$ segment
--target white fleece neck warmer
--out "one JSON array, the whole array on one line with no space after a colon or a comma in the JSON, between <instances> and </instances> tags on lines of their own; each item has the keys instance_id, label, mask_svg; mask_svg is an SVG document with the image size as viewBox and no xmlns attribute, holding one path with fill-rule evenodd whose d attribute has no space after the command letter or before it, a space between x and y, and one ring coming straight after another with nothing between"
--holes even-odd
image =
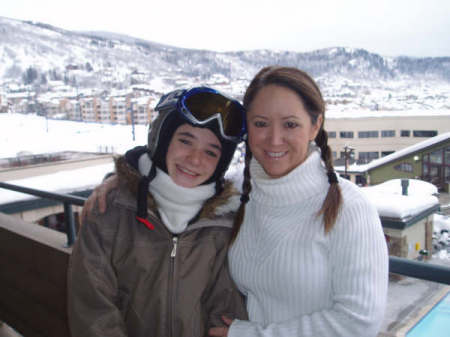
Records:
<instances>
[{"instance_id":1,"label":"white fleece neck warmer","mask_svg":"<svg viewBox=\"0 0 450 337\"><path fill-rule=\"evenodd\" d=\"M170 176L158 168L156 168L157 173L155 177L150 183L149 190L155 200L162 220L169 231L175 234L179 234L185 230L189 222L199 211L206 200L214 195L215 191L215 182L207 185L202 185L192 188L188 188L180 186L174 183ZM139 158L139 172L143 175L147 175L151 167L152 162L146 153Z\"/></svg>"}]
</instances>

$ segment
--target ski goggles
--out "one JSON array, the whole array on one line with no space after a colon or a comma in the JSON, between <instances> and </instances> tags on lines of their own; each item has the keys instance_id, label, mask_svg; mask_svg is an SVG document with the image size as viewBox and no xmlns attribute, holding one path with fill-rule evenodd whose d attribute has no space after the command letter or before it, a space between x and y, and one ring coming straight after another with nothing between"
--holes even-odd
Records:
<instances>
[{"instance_id":1,"label":"ski goggles","mask_svg":"<svg viewBox=\"0 0 450 337\"><path fill-rule=\"evenodd\" d=\"M237 143L245 139L247 133L244 107L236 100L226 96L216 90L206 87L197 87L187 90L178 90L170 93L162 98L154 110L172 109L176 108L188 121L194 125L205 126L212 121L217 121L221 134L223 138Z\"/></svg>"}]
</instances>

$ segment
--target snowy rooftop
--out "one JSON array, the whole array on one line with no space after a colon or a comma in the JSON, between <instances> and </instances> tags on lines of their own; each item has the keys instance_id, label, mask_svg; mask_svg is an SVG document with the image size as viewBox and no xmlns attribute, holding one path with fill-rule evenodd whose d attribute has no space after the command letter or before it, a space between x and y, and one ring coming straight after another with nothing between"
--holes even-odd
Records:
<instances>
[{"instance_id":1,"label":"snowy rooftop","mask_svg":"<svg viewBox=\"0 0 450 337\"><path fill-rule=\"evenodd\" d=\"M369 199L375 204L380 216L385 217L403 220L413 217L435 206L439 205L439 201L437 197L438 191L436 187L432 184L424 181L413 179L409 179L408 195L402 195L402 190L401 179L393 179L374 186L363 187L362 190Z\"/></svg>"},{"instance_id":2,"label":"snowy rooftop","mask_svg":"<svg viewBox=\"0 0 450 337\"><path fill-rule=\"evenodd\" d=\"M444 141L450 138L450 131L445 133L441 134L423 141L410 146L378 159L374 160L370 163L361 165L353 164L348 166L347 171L352 172L366 172L372 169L385 164L406 156L410 154L430 147L434 145ZM345 168L338 166L335 169L342 172Z\"/></svg>"},{"instance_id":3,"label":"snowy rooftop","mask_svg":"<svg viewBox=\"0 0 450 337\"><path fill-rule=\"evenodd\" d=\"M360 118L367 118L372 117L376 118L383 117L401 117L422 116L426 117L435 116L450 116L450 110L446 109L438 110L440 109L426 110L418 110L410 109L406 111L404 110L366 110L362 109L354 110L343 111L337 108L332 108L326 111L326 119L353 118L355 119Z\"/></svg>"}]
</instances>

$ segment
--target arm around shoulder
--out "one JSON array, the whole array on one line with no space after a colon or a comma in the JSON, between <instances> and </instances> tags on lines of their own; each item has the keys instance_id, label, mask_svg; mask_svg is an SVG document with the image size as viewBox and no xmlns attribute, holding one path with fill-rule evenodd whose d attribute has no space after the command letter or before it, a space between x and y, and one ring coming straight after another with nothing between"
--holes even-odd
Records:
<instances>
[{"instance_id":1,"label":"arm around shoulder","mask_svg":"<svg viewBox=\"0 0 450 337\"><path fill-rule=\"evenodd\" d=\"M230 275L228 264L228 245L229 235L222 235L217 246L221 247L218 249L216 262L212 270L211 287L205 304L208 312L208 329L212 327L224 326L222 316L226 316L233 319L248 319L247 313L244 300L244 296L240 293Z\"/></svg>"}]
</instances>

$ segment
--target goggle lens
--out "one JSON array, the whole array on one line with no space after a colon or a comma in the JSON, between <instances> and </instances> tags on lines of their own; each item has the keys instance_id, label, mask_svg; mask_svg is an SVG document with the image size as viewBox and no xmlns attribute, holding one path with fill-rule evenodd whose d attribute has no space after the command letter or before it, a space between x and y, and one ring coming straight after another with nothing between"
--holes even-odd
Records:
<instances>
[{"instance_id":1,"label":"goggle lens","mask_svg":"<svg viewBox=\"0 0 450 337\"><path fill-rule=\"evenodd\" d=\"M205 121L219 113L220 116L224 134L229 137L242 137L245 132L245 114L244 109L241 104L218 93L206 91L195 91L191 93L187 92L184 99L181 104L190 112L193 117L199 121Z\"/></svg>"}]
</instances>

